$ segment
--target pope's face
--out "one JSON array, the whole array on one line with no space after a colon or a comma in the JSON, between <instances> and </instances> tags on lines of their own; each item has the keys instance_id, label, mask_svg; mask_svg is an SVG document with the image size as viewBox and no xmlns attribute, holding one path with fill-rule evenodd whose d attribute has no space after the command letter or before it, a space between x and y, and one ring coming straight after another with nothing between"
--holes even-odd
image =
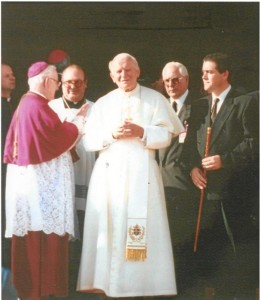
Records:
<instances>
[{"instance_id":1,"label":"pope's face","mask_svg":"<svg viewBox=\"0 0 260 300\"><path fill-rule=\"evenodd\" d=\"M116 60L113 63L110 75L114 83L121 89L127 92L132 90L136 87L137 83L137 79L139 78L140 72L139 68L138 67L135 63L134 61L127 57Z\"/></svg>"}]
</instances>

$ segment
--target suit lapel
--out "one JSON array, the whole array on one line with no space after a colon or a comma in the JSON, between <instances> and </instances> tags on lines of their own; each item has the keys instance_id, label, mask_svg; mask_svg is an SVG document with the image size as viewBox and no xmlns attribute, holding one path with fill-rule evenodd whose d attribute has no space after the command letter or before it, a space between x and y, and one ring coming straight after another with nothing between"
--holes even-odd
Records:
<instances>
[{"instance_id":1,"label":"suit lapel","mask_svg":"<svg viewBox=\"0 0 260 300\"><path fill-rule=\"evenodd\" d=\"M185 100L185 103L183 105L179 114L179 117L182 122L183 123L189 119L190 118L191 106L188 102L187 105Z\"/></svg>"},{"instance_id":2,"label":"suit lapel","mask_svg":"<svg viewBox=\"0 0 260 300\"><path fill-rule=\"evenodd\" d=\"M211 147L213 146L222 130L223 126L224 126L225 122L228 118L231 113L235 107L234 102L233 104L232 90L227 96L222 105L220 109L212 126L212 132L211 143Z\"/></svg>"},{"instance_id":3,"label":"suit lapel","mask_svg":"<svg viewBox=\"0 0 260 300\"><path fill-rule=\"evenodd\" d=\"M178 115L179 118L184 125L190 117L191 109L191 103L192 99L190 95L189 93ZM171 146L166 148L160 149L159 154L159 159L161 162L166 158L169 151L174 152L178 150L176 149L180 146L179 142L179 138L178 136L174 138L172 138L171 145Z\"/></svg>"},{"instance_id":4,"label":"suit lapel","mask_svg":"<svg viewBox=\"0 0 260 300\"><path fill-rule=\"evenodd\" d=\"M191 112L191 104L194 97L189 93L188 94L188 95L185 100L183 105L179 113L179 115L178 115L183 124L189 120Z\"/></svg>"},{"instance_id":5,"label":"suit lapel","mask_svg":"<svg viewBox=\"0 0 260 300\"><path fill-rule=\"evenodd\" d=\"M180 111L178 116L184 126L185 126L189 123L187 123L190 117L191 109L190 99L189 96L185 99L185 101ZM172 146L173 150L177 148L179 145L179 137L177 137L173 139L173 144Z\"/></svg>"}]
</instances>

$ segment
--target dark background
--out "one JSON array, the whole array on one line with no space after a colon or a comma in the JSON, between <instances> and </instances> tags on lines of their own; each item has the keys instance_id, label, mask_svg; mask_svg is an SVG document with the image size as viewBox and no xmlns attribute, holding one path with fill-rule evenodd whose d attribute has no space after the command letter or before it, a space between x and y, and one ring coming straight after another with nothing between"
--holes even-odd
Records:
<instances>
[{"instance_id":1,"label":"dark background","mask_svg":"<svg viewBox=\"0 0 260 300\"><path fill-rule=\"evenodd\" d=\"M107 65L110 59L120 52L127 52L135 56L139 62L142 71L140 83L149 86L159 78L162 69L167 62L175 60L184 63L187 67L191 76L190 87L196 91L201 89L201 69L202 59L206 54L219 51L229 53L234 59L234 86L243 87L247 92L259 90L259 2L253 2L20 2L9 2L1 1L1 61L12 65L17 79L17 86L13 95L18 101L27 88L27 69L35 61L47 59L49 52L55 48L64 49L70 56L71 62L80 64L88 71L89 85L86 96L93 101L115 87L110 79ZM248 270L244 280L255 288L255 281L259 276L252 274L251 269L258 273L259 241L250 235L246 225L241 235L247 237L239 246L246 255L246 262ZM76 263L70 265L75 269L70 276L76 281L80 249L75 258Z\"/></svg>"},{"instance_id":2,"label":"dark background","mask_svg":"<svg viewBox=\"0 0 260 300\"><path fill-rule=\"evenodd\" d=\"M163 66L169 61L180 61L188 67L191 77L191 89L201 89L201 69L202 57L211 52L222 51L232 55L234 59L234 85L242 86L248 91L258 90L259 78L259 2L105 2L7 2L1 1L2 39L2 61L12 65L16 74L17 80L16 97L20 97L27 89L27 80L26 75L29 65L38 60L46 59L49 52L55 48L64 49L70 56L71 62L80 64L86 68L89 79L88 98L93 100L115 87L109 76L107 65L110 59L120 52L127 52L135 56L139 62L142 71L141 76L141 83L148 86L159 78Z\"/></svg>"}]
</instances>

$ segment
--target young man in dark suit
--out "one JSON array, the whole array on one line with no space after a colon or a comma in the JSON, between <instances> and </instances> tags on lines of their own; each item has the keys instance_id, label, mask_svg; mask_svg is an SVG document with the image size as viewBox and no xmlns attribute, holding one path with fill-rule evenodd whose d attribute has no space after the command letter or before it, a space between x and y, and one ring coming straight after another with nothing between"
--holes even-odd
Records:
<instances>
[{"instance_id":1,"label":"young man in dark suit","mask_svg":"<svg viewBox=\"0 0 260 300\"><path fill-rule=\"evenodd\" d=\"M201 287L210 290L214 299L233 299L244 294L244 298L238 299L254 299L255 289L252 288L252 294L246 292L250 283L242 281L245 276L245 254L240 246L240 237L241 229L245 226L243 212L251 200L252 190L257 191L259 186L254 177L259 175L255 167L258 163L258 146L259 142L258 121L258 109L257 102L250 95L238 95L235 89L231 87L230 80L231 70L229 58L225 53L213 53L204 57L202 67L202 78L205 92L209 95L197 101L193 108L194 112L190 134L187 141L187 148L189 153L191 176L194 185L199 189L205 191L196 258L198 264L196 273ZM205 158L206 131L210 126L211 136L209 146L209 155ZM217 102L216 113L213 117L216 98ZM251 283L256 282L256 278L250 277ZM253 180L249 183L250 176Z\"/></svg>"},{"instance_id":2,"label":"young man in dark suit","mask_svg":"<svg viewBox=\"0 0 260 300\"><path fill-rule=\"evenodd\" d=\"M162 80L171 105L182 122L186 130L178 136L173 138L170 146L159 150L159 163L162 175L166 198L167 209L174 255L175 260L176 278L178 293L173 299L186 299L192 295L188 294L191 292L194 279L194 274L192 266L193 262L193 245L196 215L198 206L195 200L200 198L195 196L196 190L192 183L183 153L185 141L189 126L191 113L191 104L194 99L189 90L189 76L187 68L181 62L168 62L162 70Z\"/></svg>"}]
</instances>

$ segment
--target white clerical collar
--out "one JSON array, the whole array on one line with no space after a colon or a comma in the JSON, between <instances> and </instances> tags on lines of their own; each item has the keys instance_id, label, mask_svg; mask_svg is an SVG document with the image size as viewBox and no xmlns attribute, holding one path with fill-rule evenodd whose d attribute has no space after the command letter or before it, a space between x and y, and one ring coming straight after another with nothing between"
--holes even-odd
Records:
<instances>
[{"instance_id":1,"label":"white clerical collar","mask_svg":"<svg viewBox=\"0 0 260 300\"><path fill-rule=\"evenodd\" d=\"M128 97L138 94L139 94L140 89L140 85L138 83L135 88L133 90L129 91L128 92L121 89L119 89L121 93L127 96Z\"/></svg>"}]
</instances>

